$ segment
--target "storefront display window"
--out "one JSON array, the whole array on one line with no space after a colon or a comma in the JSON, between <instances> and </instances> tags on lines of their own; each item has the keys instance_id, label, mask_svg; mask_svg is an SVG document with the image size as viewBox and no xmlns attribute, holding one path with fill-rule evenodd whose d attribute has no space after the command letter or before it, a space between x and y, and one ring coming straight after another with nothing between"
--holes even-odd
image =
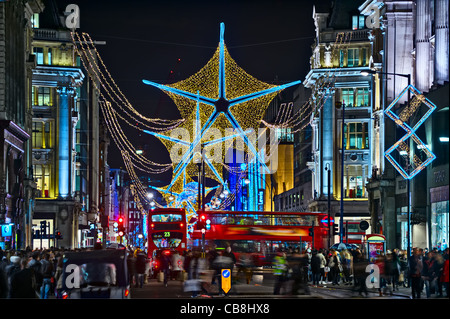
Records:
<instances>
[{"instance_id":1,"label":"storefront display window","mask_svg":"<svg viewBox=\"0 0 450 319\"><path fill-rule=\"evenodd\" d=\"M439 202L431 203L431 240L432 248L436 248L439 250L444 250L448 248L449 234L449 200Z\"/></svg>"}]
</instances>

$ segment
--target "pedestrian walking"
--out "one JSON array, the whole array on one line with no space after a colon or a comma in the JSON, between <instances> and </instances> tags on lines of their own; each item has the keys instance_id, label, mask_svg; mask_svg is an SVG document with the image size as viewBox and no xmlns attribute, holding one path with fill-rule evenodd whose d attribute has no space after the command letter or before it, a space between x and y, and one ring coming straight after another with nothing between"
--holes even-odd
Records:
<instances>
[{"instance_id":1,"label":"pedestrian walking","mask_svg":"<svg viewBox=\"0 0 450 319\"><path fill-rule=\"evenodd\" d=\"M43 281L42 266L42 264L40 260L40 252L38 251L34 251L31 253L31 257L27 265L27 267L33 270L34 271L35 281L36 279L35 287L38 294L40 294L40 289L42 285Z\"/></svg>"},{"instance_id":2,"label":"pedestrian walking","mask_svg":"<svg viewBox=\"0 0 450 319\"><path fill-rule=\"evenodd\" d=\"M274 291L274 295L279 295L286 278L287 268L287 263L286 258L283 252L279 251L274 258L273 263L273 273L275 277Z\"/></svg>"},{"instance_id":3,"label":"pedestrian walking","mask_svg":"<svg viewBox=\"0 0 450 319\"><path fill-rule=\"evenodd\" d=\"M54 274L53 268L53 264L50 260L50 255L49 253L45 253L43 258L41 262L42 280L42 284L40 289L40 293L41 299L48 299L52 283L52 281Z\"/></svg>"},{"instance_id":4,"label":"pedestrian walking","mask_svg":"<svg viewBox=\"0 0 450 319\"><path fill-rule=\"evenodd\" d=\"M55 259L57 259L56 268L54 276L55 284L55 295L57 299L62 299L63 279L63 260L62 256L59 256Z\"/></svg>"},{"instance_id":5,"label":"pedestrian walking","mask_svg":"<svg viewBox=\"0 0 450 319\"><path fill-rule=\"evenodd\" d=\"M329 262L330 272L332 279L332 284L335 285L339 285L340 275L342 271L342 267L338 252L336 251L332 251L332 255Z\"/></svg>"},{"instance_id":6,"label":"pedestrian walking","mask_svg":"<svg viewBox=\"0 0 450 319\"><path fill-rule=\"evenodd\" d=\"M174 280L182 280L182 273L183 269L184 257L177 251L175 251L172 256L172 261L171 259L172 265L171 278Z\"/></svg>"},{"instance_id":7,"label":"pedestrian walking","mask_svg":"<svg viewBox=\"0 0 450 319\"><path fill-rule=\"evenodd\" d=\"M442 271L441 275L440 280L444 289L445 289L446 295L445 297L448 298L449 296L448 289L449 291L449 260L448 249L447 247L446 252L443 257L444 258L444 262Z\"/></svg>"},{"instance_id":8,"label":"pedestrian walking","mask_svg":"<svg viewBox=\"0 0 450 319\"><path fill-rule=\"evenodd\" d=\"M146 269L147 258L144 252L142 251L138 251L136 257L135 269L136 271L136 278L135 287L143 288L144 280L144 276Z\"/></svg>"},{"instance_id":9,"label":"pedestrian walking","mask_svg":"<svg viewBox=\"0 0 450 319\"><path fill-rule=\"evenodd\" d=\"M320 267L319 271L320 273L319 284L326 284L325 268L327 264L327 262L323 249L320 249L318 253L317 254L318 259L319 257L320 263Z\"/></svg>"},{"instance_id":10,"label":"pedestrian walking","mask_svg":"<svg viewBox=\"0 0 450 319\"><path fill-rule=\"evenodd\" d=\"M168 255L168 253L167 251L163 251L161 254L160 263L161 264L160 269L163 274L164 278L163 277L164 286L167 287L168 287L168 282L170 275L171 259Z\"/></svg>"},{"instance_id":11,"label":"pedestrian walking","mask_svg":"<svg viewBox=\"0 0 450 319\"><path fill-rule=\"evenodd\" d=\"M132 253L129 253L127 256L127 261L128 277L128 281L130 285L132 285L136 275L136 259Z\"/></svg>"},{"instance_id":12,"label":"pedestrian walking","mask_svg":"<svg viewBox=\"0 0 450 319\"><path fill-rule=\"evenodd\" d=\"M321 259L320 259L316 250L313 250L311 259L311 263L312 281L313 286L316 287L319 285L320 278L321 274L320 269L321 263Z\"/></svg>"},{"instance_id":13,"label":"pedestrian walking","mask_svg":"<svg viewBox=\"0 0 450 319\"><path fill-rule=\"evenodd\" d=\"M360 296L363 296L363 292L367 298L368 295L368 291L366 283L366 279L368 274L366 271L366 268L368 264L368 261L364 259L363 254L359 251L357 251L355 257L353 261L354 274L355 278L355 287L354 291L359 293Z\"/></svg>"},{"instance_id":14,"label":"pedestrian walking","mask_svg":"<svg viewBox=\"0 0 450 319\"><path fill-rule=\"evenodd\" d=\"M409 274L411 282L411 293L413 299L420 298L422 289L421 284L421 276L423 267L423 263L421 253L418 248L413 248L413 255L409 257L408 261L409 263Z\"/></svg>"},{"instance_id":15,"label":"pedestrian walking","mask_svg":"<svg viewBox=\"0 0 450 319\"><path fill-rule=\"evenodd\" d=\"M21 270L13 274L11 278L10 289L9 294L9 298L38 298L36 284L36 280L33 269L27 267L29 261L25 258L22 258L20 261Z\"/></svg>"}]
</instances>

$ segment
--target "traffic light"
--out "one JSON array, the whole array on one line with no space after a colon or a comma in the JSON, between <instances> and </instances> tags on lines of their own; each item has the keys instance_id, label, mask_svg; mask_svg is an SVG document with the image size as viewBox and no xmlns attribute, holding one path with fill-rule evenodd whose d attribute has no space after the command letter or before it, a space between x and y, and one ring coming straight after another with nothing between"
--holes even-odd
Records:
<instances>
[{"instance_id":1,"label":"traffic light","mask_svg":"<svg viewBox=\"0 0 450 319\"><path fill-rule=\"evenodd\" d=\"M117 221L117 227L118 235L122 237L122 235L123 237L125 233L124 218L121 216L120 216Z\"/></svg>"},{"instance_id":2,"label":"traffic light","mask_svg":"<svg viewBox=\"0 0 450 319\"><path fill-rule=\"evenodd\" d=\"M309 236L312 237L314 236L314 229L313 228L309 228Z\"/></svg>"},{"instance_id":3,"label":"traffic light","mask_svg":"<svg viewBox=\"0 0 450 319\"><path fill-rule=\"evenodd\" d=\"M40 224L40 234L41 236L45 236L46 234L46 221L41 221Z\"/></svg>"},{"instance_id":4,"label":"traffic light","mask_svg":"<svg viewBox=\"0 0 450 319\"><path fill-rule=\"evenodd\" d=\"M197 230L201 230L206 228L206 216L203 214L202 214L197 222Z\"/></svg>"},{"instance_id":5,"label":"traffic light","mask_svg":"<svg viewBox=\"0 0 450 319\"><path fill-rule=\"evenodd\" d=\"M333 223L333 233L334 235L338 235L339 233L339 226L336 222L334 225Z\"/></svg>"}]
</instances>

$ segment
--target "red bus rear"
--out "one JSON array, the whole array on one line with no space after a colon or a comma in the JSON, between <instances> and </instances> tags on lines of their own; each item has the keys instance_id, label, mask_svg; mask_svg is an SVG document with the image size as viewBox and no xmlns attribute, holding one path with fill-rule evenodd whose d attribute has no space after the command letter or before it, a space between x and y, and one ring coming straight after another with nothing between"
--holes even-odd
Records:
<instances>
[{"instance_id":1,"label":"red bus rear","mask_svg":"<svg viewBox=\"0 0 450 319\"><path fill-rule=\"evenodd\" d=\"M187 241L186 236L187 232L186 221L186 214L184 208L158 208L149 211L148 226L148 254L150 258L155 250L177 250L181 255L187 248Z\"/></svg>"}]
</instances>

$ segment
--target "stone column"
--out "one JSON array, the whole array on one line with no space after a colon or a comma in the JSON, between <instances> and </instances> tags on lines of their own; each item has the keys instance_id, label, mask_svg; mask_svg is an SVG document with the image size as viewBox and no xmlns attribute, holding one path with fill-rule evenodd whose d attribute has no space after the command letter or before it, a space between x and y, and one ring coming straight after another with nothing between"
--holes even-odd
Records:
<instances>
[{"instance_id":1,"label":"stone column","mask_svg":"<svg viewBox=\"0 0 450 319\"><path fill-rule=\"evenodd\" d=\"M429 0L417 0L416 15L416 52L415 83L417 88L422 92L428 92L431 85L430 65L431 49L430 36L431 38L431 12Z\"/></svg>"},{"instance_id":2,"label":"stone column","mask_svg":"<svg viewBox=\"0 0 450 319\"><path fill-rule=\"evenodd\" d=\"M435 45L434 80L435 84L442 84L446 81L449 82L449 18L448 14L449 6L449 0L435 0Z\"/></svg>"},{"instance_id":3,"label":"stone column","mask_svg":"<svg viewBox=\"0 0 450 319\"><path fill-rule=\"evenodd\" d=\"M70 177L71 165L70 161L71 157L71 142L70 138L71 122L70 114L71 114L70 100L74 92L74 88L67 86L60 86L56 89L59 95L58 122L57 126L58 128L58 154L57 158L58 164L58 197L66 198L70 196Z\"/></svg>"}]
</instances>

